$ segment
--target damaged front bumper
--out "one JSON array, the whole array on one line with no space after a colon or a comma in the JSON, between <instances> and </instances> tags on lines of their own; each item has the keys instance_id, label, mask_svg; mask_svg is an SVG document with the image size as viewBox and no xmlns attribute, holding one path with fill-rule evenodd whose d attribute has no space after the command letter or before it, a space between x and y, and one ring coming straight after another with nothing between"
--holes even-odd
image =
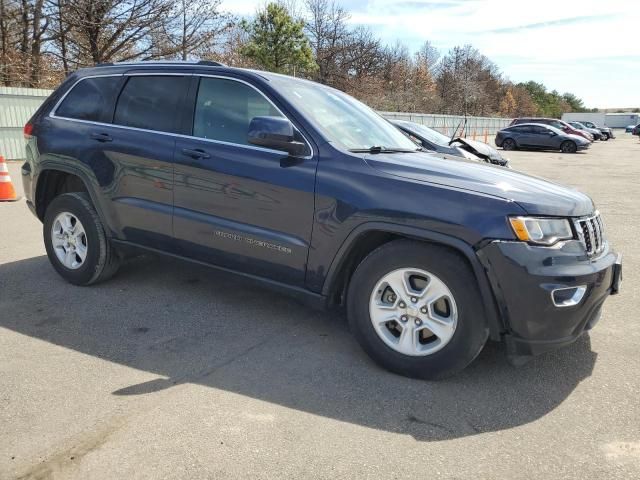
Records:
<instances>
[{"instance_id":1,"label":"damaged front bumper","mask_svg":"<svg viewBox=\"0 0 640 480\"><path fill-rule=\"evenodd\" d=\"M533 246L523 242L509 241L495 241L478 250L477 254L486 271L502 317L503 335L509 357L515 364L524 359L574 342L580 335L594 326L599 319L602 306L609 295L618 293L622 276L621 256L614 253L607 244L604 250L595 257L587 256L580 241L567 241L552 247Z\"/></svg>"}]
</instances>

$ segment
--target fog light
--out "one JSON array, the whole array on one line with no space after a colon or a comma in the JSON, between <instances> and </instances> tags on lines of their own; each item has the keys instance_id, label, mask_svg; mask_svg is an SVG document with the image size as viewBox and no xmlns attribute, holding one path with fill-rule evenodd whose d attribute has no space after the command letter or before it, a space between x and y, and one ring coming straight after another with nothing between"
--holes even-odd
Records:
<instances>
[{"instance_id":1,"label":"fog light","mask_svg":"<svg viewBox=\"0 0 640 480\"><path fill-rule=\"evenodd\" d=\"M552 290L551 295L553 303L557 307L567 307L574 306L580 303L584 296L587 287L583 284L582 286L561 288Z\"/></svg>"}]
</instances>

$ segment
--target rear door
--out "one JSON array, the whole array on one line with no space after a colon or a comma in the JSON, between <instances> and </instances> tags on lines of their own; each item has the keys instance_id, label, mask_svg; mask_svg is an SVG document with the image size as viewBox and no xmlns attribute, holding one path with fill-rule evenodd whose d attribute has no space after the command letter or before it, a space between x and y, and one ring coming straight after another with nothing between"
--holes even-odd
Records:
<instances>
[{"instance_id":1,"label":"rear door","mask_svg":"<svg viewBox=\"0 0 640 480\"><path fill-rule=\"evenodd\" d=\"M185 135L177 140L176 153L174 211L174 234L179 251L182 255L213 264L295 285L303 285L314 212L314 190L317 161L310 144L298 133L300 140L307 143L308 153L300 158L291 158L284 152L250 145L247 140L249 123L256 116L286 116L255 86L233 77L203 76L194 78L193 97L193 116Z\"/></svg>"},{"instance_id":2,"label":"rear door","mask_svg":"<svg viewBox=\"0 0 640 480\"><path fill-rule=\"evenodd\" d=\"M179 113L187 94L191 74L176 75L160 74L156 75L132 74L125 77L125 83L116 104L113 120L114 126L107 131L102 128L95 130L96 135L108 135L111 139L103 143L103 153L115 167L117 182L112 193L115 213L120 223L124 239L138 244L169 251L172 247L173 179L173 158L176 139L175 134L179 127Z\"/></svg>"}]
</instances>

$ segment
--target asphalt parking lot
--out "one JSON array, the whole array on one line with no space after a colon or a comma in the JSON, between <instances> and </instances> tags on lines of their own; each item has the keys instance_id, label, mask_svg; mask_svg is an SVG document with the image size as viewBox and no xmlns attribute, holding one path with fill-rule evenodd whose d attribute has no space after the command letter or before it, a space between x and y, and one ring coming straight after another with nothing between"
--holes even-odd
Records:
<instances>
[{"instance_id":1,"label":"asphalt parking lot","mask_svg":"<svg viewBox=\"0 0 640 480\"><path fill-rule=\"evenodd\" d=\"M624 282L621 294L608 300L601 321L593 331L568 348L537 358L521 368L510 367L500 346L490 344L464 373L439 383L410 380L380 370L360 351L339 314L313 311L285 297L204 268L152 256L138 257L124 266L113 280L87 289L66 284L49 265L41 238L41 226L23 202L0 204L0 479L237 478L428 478L521 479L540 478L611 479L640 479L640 244L640 141L620 132L616 140L597 143L586 153L508 152L514 168L577 187L592 196L603 215L609 240L624 254ZM9 166L15 186L21 191L18 163Z\"/></svg>"}]
</instances>

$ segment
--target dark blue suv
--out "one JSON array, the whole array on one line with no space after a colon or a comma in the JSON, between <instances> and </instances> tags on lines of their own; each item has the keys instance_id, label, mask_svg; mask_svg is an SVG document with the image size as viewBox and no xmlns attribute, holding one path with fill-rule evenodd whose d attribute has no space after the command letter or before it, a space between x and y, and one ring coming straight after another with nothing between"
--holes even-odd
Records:
<instances>
[{"instance_id":1,"label":"dark blue suv","mask_svg":"<svg viewBox=\"0 0 640 480\"><path fill-rule=\"evenodd\" d=\"M103 65L71 74L25 126L27 159L21 171L29 207L43 223L44 240L50 261L62 277L76 285L88 285L110 278L126 255L143 250L162 253L240 274L317 305L345 307L354 336L374 360L396 373L422 378L437 378L464 368L476 357L488 339L505 341L509 357L515 361L573 341L597 322L605 298L619 289L621 265L606 239L602 221L590 198L574 190L498 167L460 159L443 160L427 153L371 109L342 92L304 80L269 73L232 68L210 62L191 63L147 63Z\"/></svg>"}]
</instances>

